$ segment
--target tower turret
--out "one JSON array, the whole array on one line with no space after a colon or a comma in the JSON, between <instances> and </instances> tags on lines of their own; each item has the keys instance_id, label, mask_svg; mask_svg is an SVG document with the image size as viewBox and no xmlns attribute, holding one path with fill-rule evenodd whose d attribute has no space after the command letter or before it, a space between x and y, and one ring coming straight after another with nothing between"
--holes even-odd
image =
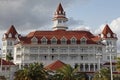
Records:
<instances>
[{"instance_id":1,"label":"tower turret","mask_svg":"<svg viewBox=\"0 0 120 80\"><path fill-rule=\"evenodd\" d=\"M53 30L65 30L69 28L67 26L66 28L66 23L68 20L66 17L65 11L64 10L61 4L61 2L58 6L56 11L55 12L53 20L54 21Z\"/></svg>"}]
</instances>

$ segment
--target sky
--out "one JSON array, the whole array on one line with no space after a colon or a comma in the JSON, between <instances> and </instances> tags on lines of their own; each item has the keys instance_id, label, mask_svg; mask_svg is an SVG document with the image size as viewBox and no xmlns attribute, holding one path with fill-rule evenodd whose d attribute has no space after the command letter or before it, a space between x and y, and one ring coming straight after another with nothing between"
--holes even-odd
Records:
<instances>
[{"instance_id":1,"label":"sky","mask_svg":"<svg viewBox=\"0 0 120 80\"><path fill-rule=\"evenodd\" d=\"M0 35L1 33L0 38L2 38L2 35L8 30L11 25L14 25L19 34L23 34L23 35L27 34L31 31L36 30L52 30L53 21L52 23L52 21L53 15L59 3L61 3L66 13L66 15L69 20L67 24L69 29L69 30L78 28L83 27L90 29L90 31L96 34L100 33L105 25L106 24L108 24L114 33L116 33L118 37L118 50L120 50L120 28L119 29L120 23L120 0L0 0ZM0 41L0 45L1 43L3 41Z\"/></svg>"}]
</instances>

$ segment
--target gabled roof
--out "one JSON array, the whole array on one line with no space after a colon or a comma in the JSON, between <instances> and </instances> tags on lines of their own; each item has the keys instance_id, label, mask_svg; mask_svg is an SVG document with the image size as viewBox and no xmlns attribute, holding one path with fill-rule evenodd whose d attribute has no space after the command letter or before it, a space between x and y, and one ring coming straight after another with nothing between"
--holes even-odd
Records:
<instances>
[{"instance_id":1,"label":"gabled roof","mask_svg":"<svg viewBox=\"0 0 120 80\"><path fill-rule=\"evenodd\" d=\"M2 62L2 65L16 65L12 62L10 62L2 59L2 60L1 62L1 57L0 60L0 65L1 63Z\"/></svg>"},{"instance_id":2,"label":"gabled roof","mask_svg":"<svg viewBox=\"0 0 120 80\"><path fill-rule=\"evenodd\" d=\"M11 25L11 26L6 33L7 34L11 33L12 34L18 34L14 26L15 25Z\"/></svg>"},{"instance_id":3,"label":"gabled roof","mask_svg":"<svg viewBox=\"0 0 120 80\"><path fill-rule=\"evenodd\" d=\"M117 37L114 37L114 33L113 32L110 28L108 24L106 24L102 32L103 36L103 38L115 38ZM110 37L107 36L108 32L110 35Z\"/></svg>"},{"instance_id":4,"label":"gabled roof","mask_svg":"<svg viewBox=\"0 0 120 80\"><path fill-rule=\"evenodd\" d=\"M66 65L66 64L59 60L56 61L46 66L45 69L54 71L55 70L59 69Z\"/></svg>"},{"instance_id":5,"label":"gabled roof","mask_svg":"<svg viewBox=\"0 0 120 80\"><path fill-rule=\"evenodd\" d=\"M97 40L100 40L100 36L99 38L93 35L91 32L87 31L70 31L60 30L56 30L54 31L36 31L30 32L27 36L23 37L20 38L21 42L25 44L31 44L31 40L34 36L35 37L38 39L38 44L41 44L41 39L44 37L46 37L47 41L47 44L51 44L51 40L54 36L57 40L57 44L61 44L61 38L65 37L67 41L67 45L68 44L72 43L70 42L72 37L75 37L76 39L76 43L79 44L80 44L81 41L79 40L84 37L87 39L86 44L97 44Z\"/></svg>"},{"instance_id":6,"label":"gabled roof","mask_svg":"<svg viewBox=\"0 0 120 80\"><path fill-rule=\"evenodd\" d=\"M11 34L11 38L17 38L15 37L17 33L18 34L14 26L15 25L11 25L11 26L5 34L6 37L4 38L8 38L9 36L9 34Z\"/></svg>"}]
</instances>

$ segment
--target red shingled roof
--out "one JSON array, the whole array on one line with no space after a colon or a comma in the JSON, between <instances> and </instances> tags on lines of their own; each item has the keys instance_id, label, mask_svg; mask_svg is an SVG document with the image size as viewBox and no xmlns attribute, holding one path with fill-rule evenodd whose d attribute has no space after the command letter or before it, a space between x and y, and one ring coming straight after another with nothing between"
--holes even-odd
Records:
<instances>
[{"instance_id":1,"label":"red shingled roof","mask_svg":"<svg viewBox=\"0 0 120 80\"><path fill-rule=\"evenodd\" d=\"M81 38L85 37L87 39L86 44L97 44L97 41L101 39L95 36L91 33L88 31L69 31L61 30L57 30L55 31L37 31L31 32L25 37L21 37L20 39L23 44L31 44L31 40L34 36L35 37L38 39L38 44L42 43L41 42L41 40L44 36L47 40L47 44L51 44L51 40L54 36L57 40L57 44L61 44L61 40L64 36L67 40L67 44L70 44L71 38L75 37L77 41L76 40L77 44L81 44L80 43Z\"/></svg>"},{"instance_id":2,"label":"red shingled roof","mask_svg":"<svg viewBox=\"0 0 120 80\"><path fill-rule=\"evenodd\" d=\"M55 14L53 20L55 20L57 18L63 18L67 20L67 18L65 16L65 12L60 2L55 12Z\"/></svg>"},{"instance_id":3,"label":"red shingled roof","mask_svg":"<svg viewBox=\"0 0 120 80\"><path fill-rule=\"evenodd\" d=\"M66 65L66 64L59 60L58 60L54 62L45 67L45 69L50 70L55 70L59 69L64 66Z\"/></svg>"},{"instance_id":4,"label":"red shingled roof","mask_svg":"<svg viewBox=\"0 0 120 80\"><path fill-rule=\"evenodd\" d=\"M104 38L115 38L117 37L114 37L114 34L108 25L109 24L106 24L102 32ZM108 33L110 33L110 37L107 36Z\"/></svg>"},{"instance_id":5,"label":"red shingled roof","mask_svg":"<svg viewBox=\"0 0 120 80\"><path fill-rule=\"evenodd\" d=\"M6 35L6 39L10 33L11 34L13 39L14 37L15 39L15 35L18 34L14 26L15 25L11 25L11 26L5 34Z\"/></svg>"},{"instance_id":6,"label":"red shingled roof","mask_svg":"<svg viewBox=\"0 0 120 80\"><path fill-rule=\"evenodd\" d=\"M59 11L63 12L64 10L60 2L59 4L56 11L59 13Z\"/></svg>"},{"instance_id":7,"label":"red shingled roof","mask_svg":"<svg viewBox=\"0 0 120 80\"><path fill-rule=\"evenodd\" d=\"M2 59L2 65L16 65L12 62L10 62ZM1 63L1 57L0 59L0 65Z\"/></svg>"}]
</instances>

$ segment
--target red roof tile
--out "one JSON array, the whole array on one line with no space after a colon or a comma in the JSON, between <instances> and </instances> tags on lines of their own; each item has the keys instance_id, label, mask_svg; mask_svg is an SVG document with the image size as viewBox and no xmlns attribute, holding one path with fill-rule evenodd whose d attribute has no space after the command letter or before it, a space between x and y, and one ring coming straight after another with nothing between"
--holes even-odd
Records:
<instances>
[{"instance_id":1,"label":"red roof tile","mask_svg":"<svg viewBox=\"0 0 120 80\"><path fill-rule=\"evenodd\" d=\"M11 25L11 26L5 34L7 38L9 34L11 34L13 39L14 37L15 39L15 35L18 34L14 26L15 25Z\"/></svg>"},{"instance_id":2,"label":"red roof tile","mask_svg":"<svg viewBox=\"0 0 120 80\"><path fill-rule=\"evenodd\" d=\"M108 25L107 23L102 32L104 38L117 38L113 36L115 35L114 34ZM108 33L110 33L110 37L107 36Z\"/></svg>"},{"instance_id":3,"label":"red roof tile","mask_svg":"<svg viewBox=\"0 0 120 80\"><path fill-rule=\"evenodd\" d=\"M2 65L16 65L12 62L10 62L2 59L2 60L1 62L1 57L0 60L0 65L1 63L2 62Z\"/></svg>"},{"instance_id":4,"label":"red roof tile","mask_svg":"<svg viewBox=\"0 0 120 80\"><path fill-rule=\"evenodd\" d=\"M55 14L53 20L56 20L58 18L63 18L67 20L68 20L65 16L65 12L60 2L55 12Z\"/></svg>"},{"instance_id":5,"label":"red roof tile","mask_svg":"<svg viewBox=\"0 0 120 80\"><path fill-rule=\"evenodd\" d=\"M64 10L60 2L58 6L56 11L59 15L60 11L61 11L61 14L65 14L63 13L62 12L64 12Z\"/></svg>"},{"instance_id":6,"label":"red roof tile","mask_svg":"<svg viewBox=\"0 0 120 80\"><path fill-rule=\"evenodd\" d=\"M67 40L67 44L70 44L71 38L74 37L77 39L77 44L81 44L80 43L81 38L85 37L87 40L87 44L97 44L97 40L99 40L99 38L95 36L91 33L88 31L69 31L61 30L58 30L54 31L37 31L31 32L25 37L21 37L20 39L22 43L27 44L31 44L31 39L34 37L36 37L38 40L39 45L41 43L41 39L44 37L46 37L48 45L49 44L51 44L51 40L54 36L57 40L57 44L62 44L60 43L62 38L65 37Z\"/></svg>"},{"instance_id":7,"label":"red roof tile","mask_svg":"<svg viewBox=\"0 0 120 80\"><path fill-rule=\"evenodd\" d=\"M58 60L54 62L45 67L45 69L50 70L55 70L59 69L64 66L66 65L66 64L59 60Z\"/></svg>"}]
</instances>

